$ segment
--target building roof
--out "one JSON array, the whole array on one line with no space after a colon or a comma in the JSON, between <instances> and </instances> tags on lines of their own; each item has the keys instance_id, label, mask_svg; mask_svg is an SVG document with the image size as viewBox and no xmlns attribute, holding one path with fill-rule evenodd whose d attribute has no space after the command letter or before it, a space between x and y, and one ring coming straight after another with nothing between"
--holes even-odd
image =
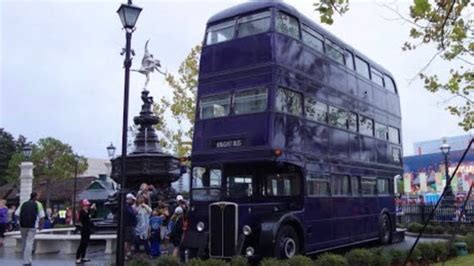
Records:
<instances>
[{"instance_id":1,"label":"building roof","mask_svg":"<svg viewBox=\"0 0 474 266\"><path fill-rule=\"evenodd\" d=\"M95 180L78 195L78 199L82 199L86 198L86 199L94 201L99 200L107 200L109 196L111 196L116 193L117 189L117 184L113 180L109 178L104 175L101 175L100 178Z\"/></svg>"},{"instance_id":2,"label":"building roof","mask_svg":"<svg viewBox=\"0 0 474 266\"><path fill-rule=\"evenodd\" d=\"M410 156L404 157L404 172L415 172L435 170L439 169L439 165L444 164L444 156L440 153L436 153L421 155ZM455 167L460 160L464 152L465 151L453 151L449 153L448 158L451 167ZM474 162L474 149L471 148L466 155L463 163L470 162Z\"/></svg>"},{"instance_id":3,"label":"building roof","mask_svg":"<svg viewBox=\"0 0 474 266\"><path fill-rule=\"evenodd\" d=\"M69 178L71 179L60 180L49 183L50 197L50 201L71 201L74 194L74 178ZM0 187L0 198L3 198L10 202L19 200L20 190L19 181L13 182ZM47 183L41 180L34 179L33 184L33 191L38 192L38 199L43 202L45 202L47 197ZM77 178L76 189L76 193L82 191L92 183L97 177L92 176L83 177Z\"/></svg>"},{"instance_id":4,"label":"building roof","mask_svg":"<svg viewBox=\"0 0 474 266\"><path fill-rule=\"evenodd\" d=\"M92 176L99 177L99 175L103 174L107 174L107 168L104 164L111 161L107 159L91 158L87 158L88 167L86 171L79 176Z\"/></svg>"}]
</instances>

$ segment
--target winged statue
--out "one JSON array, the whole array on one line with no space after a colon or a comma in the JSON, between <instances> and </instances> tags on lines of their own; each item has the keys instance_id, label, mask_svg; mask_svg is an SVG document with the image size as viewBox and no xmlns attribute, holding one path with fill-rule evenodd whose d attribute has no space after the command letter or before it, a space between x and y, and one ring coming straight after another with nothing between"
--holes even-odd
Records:
<instances>
[{"instance_id":1,"label":"winged statue","mask_svg":"<svg viewBox=\"0 0 474 266\"><path fill-rule=\"evenodd\" d=\"M145 82L144 89L145 91L150 79L149 75L155 71L164 75L166 74L160 70L161 65L160 60L154 58L152 54L148 51L148 44L150 40L147 40L145 46L145 50L143 58L141 64L142 64L140 69L132 69L132 71L138 72L146 76L146 80Z\"/></svg>"}]
</instances>

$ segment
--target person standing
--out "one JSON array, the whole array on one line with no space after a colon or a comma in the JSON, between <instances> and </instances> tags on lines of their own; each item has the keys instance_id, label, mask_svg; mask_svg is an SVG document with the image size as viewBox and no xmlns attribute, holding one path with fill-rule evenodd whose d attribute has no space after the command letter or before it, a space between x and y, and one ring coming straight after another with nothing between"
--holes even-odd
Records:
<instances>
[{"instance_id":1,"label":"person standing","mask_svg":"<svg viewBox=\"0 0 474 266\"><path fill-rule=\"evenodd\" d=\"M16 207L15 205L11 205L10 209L9 209L8 213L10 224L10 231L13 231L18 230L18 220L16 216L15 215Z\"/></svg>"},{"instance_id":2,"label":"person standing","mask_svg":"<svg viewBox=\"0 0 474 266\"><path fill-rule=\"evenodd\" d=\"M125 260L129 260L129 257L131 253L131 244L134 240L134 232L136 224L137 224L136 213L133 207L134 202L136 199L134 195L130 193L129 192L126 196L126 204L124 212L124 225L125 229L124 236L124 242Z\"/></svg>"},{"instance_id":3,"label":"person standing","mask_svg":"<svg viewBox=\"0 0 474 266\"><path fill-rule=\"evenodd\" d=\"M22 246L24 261L24 265L31 265L32 261L32 251L37 227L40 231L43 227L45 214L43 207L41 203L37 201L37 192L32 192L29 200L22 203L15 213L16 216L19 216L20 227L22 242Z\"/></svg>"},{"instance_id":4,"label":"person standing","mask_svg":"<svg viewBox=\"0 0 474 266\"><path fill-rule=\"evenodd\" d=\"M168 230L168 224L170 219L170 215L168 205L162 201L158 201L158 212L160 217L161 215L163 220L162 222L160 230L160 238L163 243L163 249L161 253L166 254L168 254L168 244L169 240L168 235L169 231Z\"/></svg>"},{"instance_id":5,"label":"person standing","mask_svg":"<svg viewBox=\"0 0 474 266\"><path fill-rule=\"evenodd\" d=\"M91 261L85 257L87 248L90 240L90 236L92 233L94 226L93 222L90 220L96 215L95 206L93 204L91 208L91 204L87 199L83 199L80 204L81 205L81 209L79 213L79 222L81 225L81 237L80 244L77 250L76 255L76 263L81 263Z\"/></svg>"},{"instance_id":6,"label":"person standing","mask_svg":"<svg viewBox=\"0 0 474 266\"><path fill-rule=\"evenodd\" d=\"M6 205L6 201L4 199L0 199L0 247L3 247L4 241L4 233L6 232L8 225L8 213L9 211Z\"/></svg>"},{"instance_id":7,"label":"person standing","mask_svg":"<svg viewBox=\"0 0 474 266\"><path fill-rule=\"evenodd\" d=\"M152 209L145 203L145 199L142 195L137 197L135 210L136 212L136 219L137 223L135 229L135 253L139 253L141 244L144 244L146 254L149 255L150 253L150 249L148 241L149 222L149 218L152 211Z\"/></svg>"},{"instance_id":8,"label":"person standing","mask_svg":"<svg viewBox=\"0 0 474 266\"><path fill-rule=\"evenodd\" d=\"M174 248L172 253L173 257L179 257L181 241L183 233L183 211L182 207L178 206L179 207L176 207L175 211L171 218L169 225L169 235L170 241L173 245Z\"/></svg>"},{"instance_id":9,"label":"person standing","mask_svg":"<svg viewBox=\"0 0 474 266\"><path fill-rule=\"evenodd\" d=\"M160 216L159 211L155 209L152 213L152 216L150 217L149 224L149 230L150 250L150 254L152 258L158 257L161 256L161 246L160 248L161 237L160 233L163 220L163 216Z\"/></svg>"}]
</instances>

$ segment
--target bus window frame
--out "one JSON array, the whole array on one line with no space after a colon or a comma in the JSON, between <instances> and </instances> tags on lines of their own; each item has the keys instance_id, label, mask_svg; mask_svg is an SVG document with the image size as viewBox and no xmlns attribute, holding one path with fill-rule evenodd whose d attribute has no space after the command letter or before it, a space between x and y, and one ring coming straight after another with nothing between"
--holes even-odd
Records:
<instances>
[{"instance_id":1,"label":"bus window frame","mask_svg":"<svg viewBox=\"0 0 474 266\"><path fill-rule=\"evenodd\" d=\"M238 39L256 35L270 32L272 31L273 17L274 17L273 13L271 9L260 9L262 10L252 11L254 12L244 14L236 17L236 18L235 30L234 39ZM268 19L269 17L269 26L267 30L262 32L252 34L243 36L239 36L239 25L241 21L241 19L250 16L262 13L264 13L267 12L269 13ZM263 19L268 18L266 17L261 17L256 19L250 20L241 23L245 23Z\"/></svg>"},{"instance_id":2,"label":"bus window frame","mask_svg":"<svg viewBox=\"0 0 474 266\"><path fill-rule=\"evenodd\" d=\"M209 46L216 45L222 43L223 43L236 39L237 29L237 24L238 16L231 19L225 19L221 21L213 23L212 25L208 25L206 29L206 32L204 42L205 45L203 46ZM232 38L227 39L227 40L210 44L208 44L208 39L209 29L213 27L227 22L230 22L233 21L233 33Z\"/></svg>"},{"instance_id":3,"label":"bus window frame","mask_svg":"<svg viewBox=\"0 0 474 266\"><path fill-rule=\"evenodd\" d=\"M227 91L229 92L224 92L206 95L202 96L202 95L198 97L198 103L199 119L197 120L201 120L216 119L226 117L232 115L232 110L233 92L231 91ZM227 115L221 116L216 117L202 118L202 98L205 97L212 97L222 95L224 95L227 94L229 95L229 110L227 113Z\"/></svg>"},{"instance_id":4,"label":"bus window frame","mask_svg":"<svg viewBox=\"0 0 474 266\"><path fill-rule=\"evenodd\" d=\"M308 197L316 198L331 197L332 195L331 180L331 176L328 174L312 174L310 173L306 175L304 185L305 183L305 195ZM309 192L309 182L318 182L325 183L327 186L327 195L311 194Z\"/></svg>"},{"instance_id":5,"label":"bus window frame","mask_svg":"<svg viewBox=\"0 0 474 266\"><path fill-rule=\"evenodd\" d=\"M398 95L398 90L396 84L394 80L390 75L383 73L384 82L385 86L385 89L389 92L393 94ZM387 87L387 83L391 83L393 86L393 91ZM387 81L386 82L386 77L389 80Z\"/></svg>"},{"instance_id":6,"label":"bus window frame","mask_svg":"<svg viewBox=\"0 0 474 266\"><path fill-rule=\"evenodd\" d=\"M278 9L276 9L275 15L273 20L274 28L274 32L279 33L297 40L302 40L301 27L302 29L301 25L302 25L300 20L298 17L288 13L282 10ZM293 36L285 33L281 31L280 32L277 25L278 19L278 13L281 13L287 16L296 20L298 27L298 35L296 38Z\"/></svg>"},{"instance_id":7,"label":"bus window frame","mask_svg":"<svg viewBox=\"0 0 474 266\"><path fill-rule=\"evenodd\" d=\"M273 111L281 114L290 115L297 117L301 117L300 118L304 116L304 93L301 92L293 89L288 88L284 86L278 85L276 88L274 95L273 104ZM299 114L296 114L279 110L277 108L276 103L277 103L276 99L278 95L278 91L281 90L287 90L293 93L298 94L301 96L301 108Z\"/></svg>"},{"instance_id":8,"label":"bus window frame","mask_svg":"<svg viewBox=\"0 0 474 266\"><path fill-rule=\"evenodd\" d=\"M228 115L235 116L260 113L269 111L269 102L270 104L269 97L270 97L269 88L266 86L253 86L255 87L240 89L232 91L231 92L231 99L230 114ZM266 102L265 107L263 110L255 112L241 113L239 114L235 113L235 94L253 90L258 90L261 89L265 89L266 95Z\"/></svg>"}]
</instances>

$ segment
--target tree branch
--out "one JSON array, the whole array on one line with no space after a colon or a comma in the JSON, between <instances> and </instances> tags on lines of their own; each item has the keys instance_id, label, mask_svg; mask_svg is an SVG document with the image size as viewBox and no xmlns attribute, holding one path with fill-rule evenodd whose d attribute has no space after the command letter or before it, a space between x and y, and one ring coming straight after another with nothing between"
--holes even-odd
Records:
<instances>
[{"instance_id":1,"label":"tree branch","mask_svg":"<svg viewBox=\"0 0 474 266\"><path fill-rule=\"evenodd\" d=\"M444 18L443 22L441 26L441 46L443 50L445 49L444 40L444 29L448 19L450 15L451 14L455 4L456 0L452 0L451 4L445 18ZM456 19L455 20L454 18L452 23L454 23Z\"/></svg>"},{"instance_id":2,"label":"tree branch","mask_svg":"<svg viewBox=\"0 0 474 266\"><path fill-rule=\"evenodd\" d=\"M409 80L409 84L411 85L419 76L422 73L426 70L429 66L439 55L443 51L437 51L428 62L427 64L420 69L414 77Z\"/></svg>"}]
</instances>

